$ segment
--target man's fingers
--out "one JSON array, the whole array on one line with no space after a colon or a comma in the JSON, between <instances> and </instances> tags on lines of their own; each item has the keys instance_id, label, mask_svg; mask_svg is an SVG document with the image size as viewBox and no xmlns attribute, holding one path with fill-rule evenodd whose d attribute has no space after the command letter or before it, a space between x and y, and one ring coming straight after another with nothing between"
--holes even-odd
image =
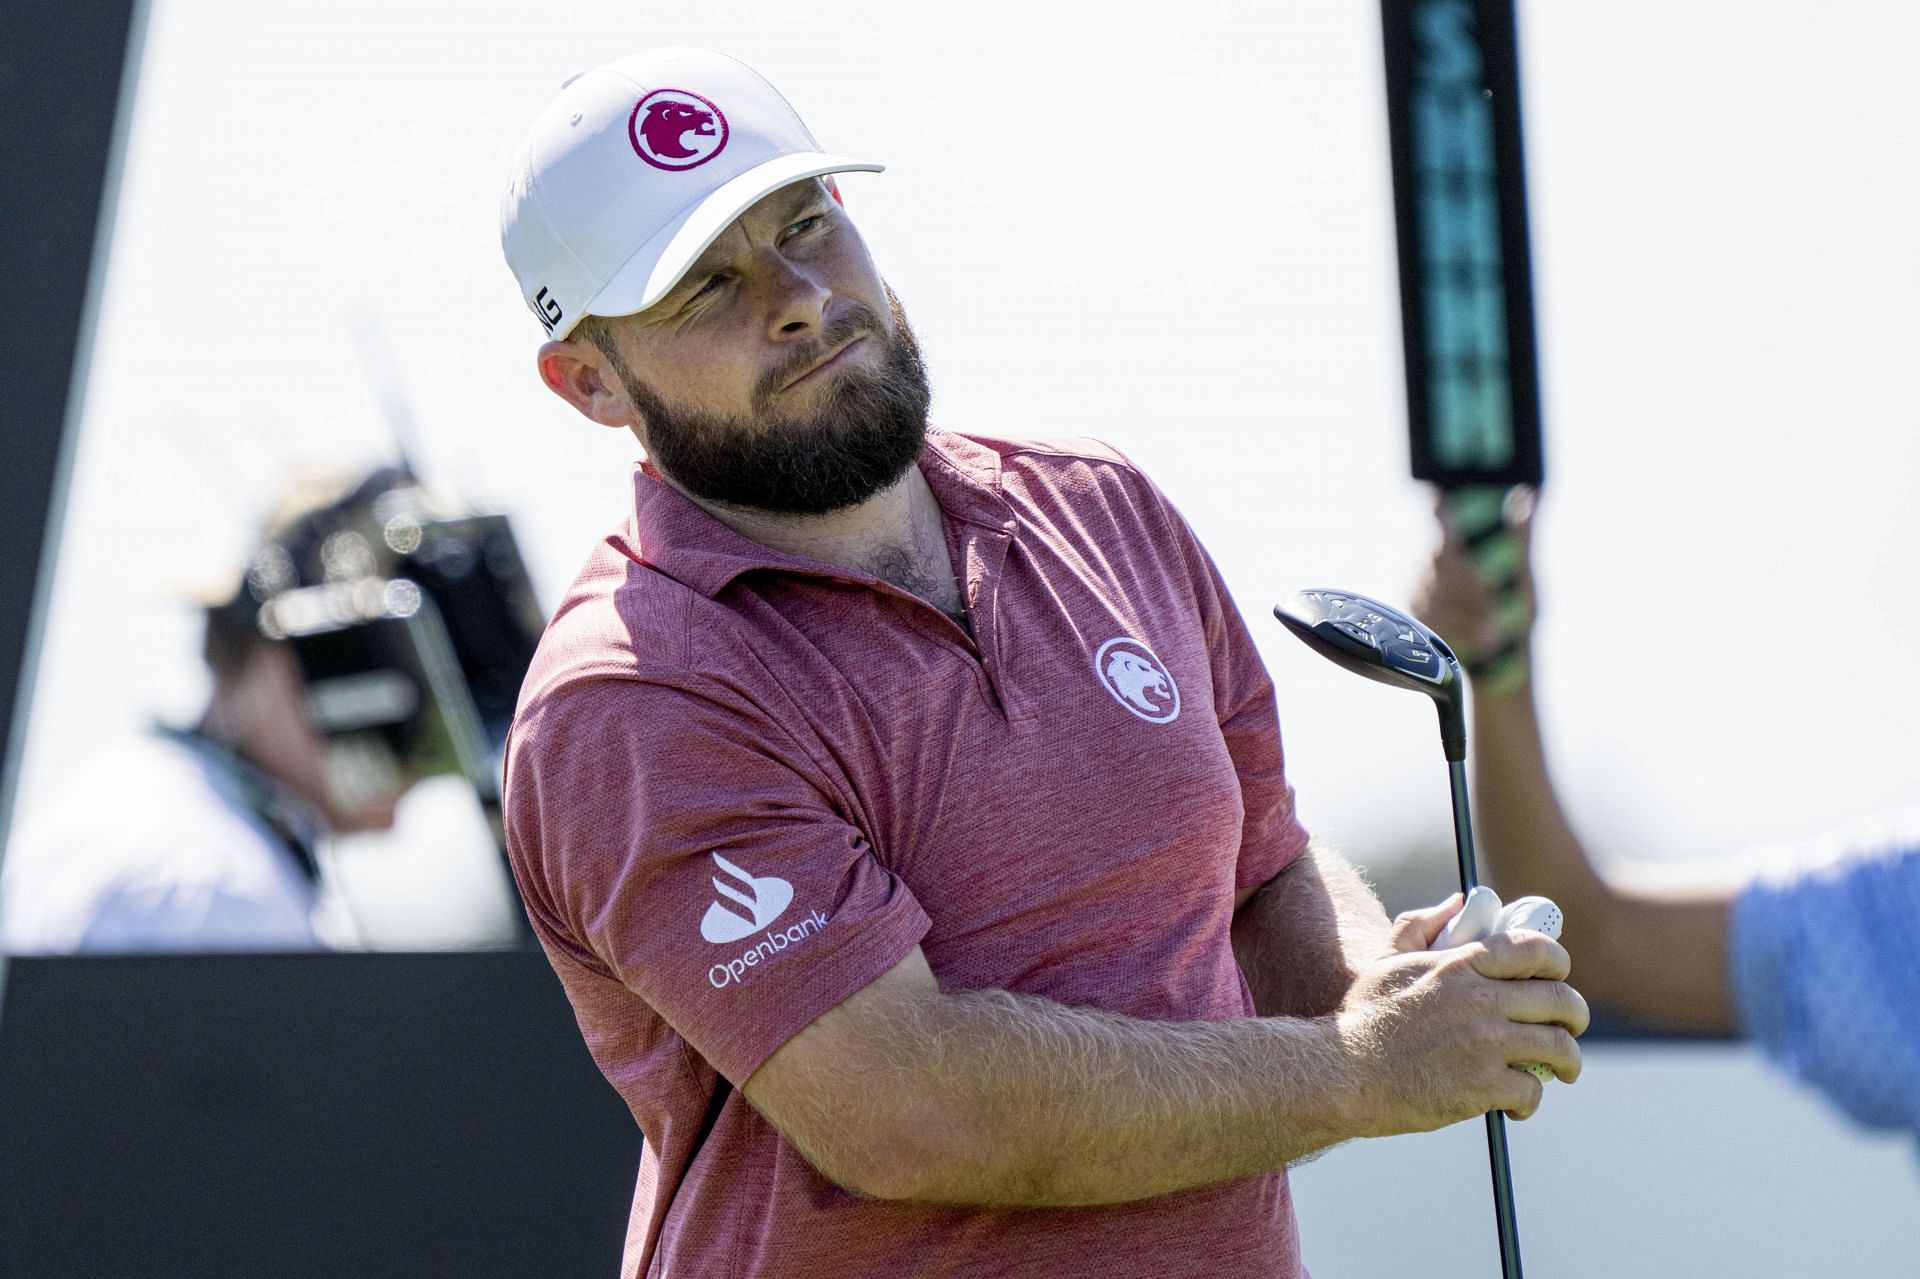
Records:
<instances>
[{"instance_id":1,"label":"man's fingers","mask_svg":"<svg viewBox=\"0 0 1920 1279\"><path fill-rule=\"evenodd\" d=\"M1459 554L1467 554L1467 531L1463 526L1463 516L1455 495L1447 490L1435 488L1434 493L1434 512L1442 534L1441 551Z\"/></svg>"},{"instance_id":2,"label":"man's fingers","mask_svg":"<svg viewBox=\"0 0 1920 1279\"><path fill-rule=\"evenodd\" d=\"M1497 990L1497 997L1501 1013L1511 1022L1562 1027L1573 1035L1584 1034L1590 1023L1590 1010L1584 998L1570 986L1559 980L1510 981Z\"/></svg>"},{"instance_id":3,"label":"man's fingers","mask_svg":"<svg viewBox=\"0 0 1920 1279\"><path fill-rule=\"evenodd\" d=\"M1529 930L1494 933L1468 949L1471 964L1475 971L1486 977L1506 981L1540 978L1555 982L1565 981L1571 972L1570 955L1558 941Z\"/></svg>"},{"instance_id":4,"label":"man's fingers","mask_svg":"<svg viewBox=\"0 0 1920 1279\"><path fill-rule=\"evenodd\" d=\"M1432 564L1436 585L1451 594L1475 596L1490 594L1489 584L1479 568L1478 562L1464 542L1446 542L1433 553Z\"/></svg>"},{"instance_id":5,"label":"man's fingers","mask_svg":"<svg viewBox=\"0 0 1920 1279\"><path fill-rule=\"evenodd\" d=\"M1534 589L1531 565L1531 536L1538 495L1536 490L1529 486L1518 486L1508 492L1503 504L1503 519L1517 547L1518 557L1515 579L1516 590L1531 610L1534 602Z\"/></svg>"},{"instance_id":6,"label":"man's fingers","mask_svg":"<svg viewBox=\"0 0 1920 1279\"><path fill-rule=\"evenodd\" d=\"M1504 521L1515 534L1524 549L1530 541L1532 520L1537 504L1537 490L1530 486L1522 485L1509 490L1504 500L1502 513Z\"/></svg>"},{"instance_id":7,"label":"man's fingers","mask_svg":"<svg viewBox=\"0 0 1920 1279\"><path fill-rule=\"evenodd\" d=\"M1495 649L1506 642L1497 613L1497 593L1465 544L1444 545L1434 553L1414 597L1414 612L1450 642L1467 654Z\"/></svg>"},{"instance_id":8,"label":"man's fingers","mask_svg":"<svg viewBox=\"0 0 1920 1279\"><path fill-rule=\"evenodd\" d=\"M1395 951L1400 953L1426 951L1449 921L1458 914L1464 902L1463 896L1457 892L1434 906L1407 911L1394 918L1391 939Z\"/></svg>"},{"instance_id":9,"label":"man's fingers","mask_svg":"<svg viewBox=\"0 0 1920 1279\"><path fill-rule=\"evenodd\" d=\"M1512 1069L1504 1073L1512 1078L1503 1081L1502 1096L1499 1103L1507 1117L1516 1121L1523 1121L1536 1112L1544 1097L1544 1084L1531 1074L1519 1069Z\"/></svg>"},{"instance_id":10,"label":"man's fingers","mask_svg":"<svg viewBox=\"0 0 1920 1279\"><path fill-rule=\"evenodd\" d=\"M1512 1051L1509 1066L1520 1067L1530 1063L1545 1065L1563 1082L1574 1083L1581 1073L1583 1058L1576 1039L1563 1026L1515 1026L1520 1047Z\"/></svg>"}]
</instances>

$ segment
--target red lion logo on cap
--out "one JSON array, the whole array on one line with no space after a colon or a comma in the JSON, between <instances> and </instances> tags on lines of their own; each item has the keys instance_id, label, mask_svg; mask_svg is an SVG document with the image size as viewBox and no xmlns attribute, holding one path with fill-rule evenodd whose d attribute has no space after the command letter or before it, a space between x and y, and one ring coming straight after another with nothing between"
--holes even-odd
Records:
<instances>
[{"instance_id":1,"label":"red lion logo on cap","mask_svg":"<svg viewBox=\"0 0 1920 1279\"><path fill-rule=\"evenodd\" d=\"M690 169L713 159L725 146L728 134L726 121L716 106L698 95L683 90L663 89L650 93L637 104L630 120L630 137L637 155L656 167L668 170Z\"/></svg>"},{"instance_id":2,"label":"red lion logo on cap","mask_svg":"<svg viewBox=\"0 0 1920 1279\"><path fill-rule=\"evenodd\" d=\"M651 106L639 127L649 149L657 158L688 159L700 154L696 150L682 146L680 138L690 132L705 136L715 136L713 113L672 100L663 100Z\"/></svg>"}]
</instances>

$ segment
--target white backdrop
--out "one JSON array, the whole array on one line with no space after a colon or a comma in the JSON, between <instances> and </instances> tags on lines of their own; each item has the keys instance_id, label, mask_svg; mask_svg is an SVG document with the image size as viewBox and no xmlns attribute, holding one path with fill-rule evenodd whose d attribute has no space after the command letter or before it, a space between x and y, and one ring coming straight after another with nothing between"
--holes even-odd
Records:
<instances>
[{"instance_id":1,"label":"white backdrop","mask_svg":"<svg viewBox=\"0 0 1920 1279\"><path fill-rule=\"evenodd\" d=\"M1100 434L1141 460L1184 507L1220 562L1274 670L1304 816L1376 869L1416 855L1448 874L1445 785L1429 707L1340 674L1284 636L1267 611L1287 589L1327 583L1403 600L1431 541L1427 496L1407 478L1377 17L1370 5L761 4L402 5L346 0L270 6L155 0L20 795L28 809L74 758L156 712L190 716L204 694L190 614L166 600L166 582L239 552L284 464L299 457L378 458L388 446L354 331L375 332L417 415L428 477L510 510L548 603L621 508L633 442L578 419L536 383L530 358L539 335L498 256L495 208L507 158L525 124L566 74L650 43L699 42L739 54L783 87L828 146L891 161L890 173L846 180L851 207L921 331L935 374L937 419L961 429ZM1902 659L1920 616L1913 524L1920 194L1909 143L1920 92L1905 65L1920 14L1894 3L1630 1L1607 6L1521 6L1550 473L1538 552L1546 606L1540 662L1552 750L1574 815L1603 854L1697 859L1906 799L1914 792L1916 690ZM486 858L444 859L460 805L428 795L408 810L399 839L353 856L386 940L459 940L493 887L447 891Z\"/></svg>"}]
</instances>

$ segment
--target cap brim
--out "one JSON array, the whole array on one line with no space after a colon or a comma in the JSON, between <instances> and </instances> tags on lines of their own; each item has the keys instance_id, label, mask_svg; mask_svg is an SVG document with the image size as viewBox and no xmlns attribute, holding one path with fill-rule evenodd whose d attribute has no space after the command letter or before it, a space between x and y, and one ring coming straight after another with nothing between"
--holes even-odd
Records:
<instances>
[{"instance_id":1,"label":"cap brim","mask_svg":"<svg viewBox=\"0 0 1920 1279\"><path fill-rule=\"evenodd\" d=\"M856 171L882 172L885 165L838 155L808 151L779 156L734 177L670 223L640 247L609 283L583 307L581 313L613 317L637 313L654 305L669 292L706 248L738 217L766 195L795 182L832 173Z\"/></svg>"}]
</instances>

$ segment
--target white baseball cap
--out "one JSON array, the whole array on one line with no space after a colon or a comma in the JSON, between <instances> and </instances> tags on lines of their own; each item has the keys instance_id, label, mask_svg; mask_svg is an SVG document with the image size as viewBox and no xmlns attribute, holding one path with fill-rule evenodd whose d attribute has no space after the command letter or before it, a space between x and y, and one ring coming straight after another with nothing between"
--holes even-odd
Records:
<instances>
[{"instance_id":1,"label":"white baseball cap","mask_svg":"<svg viewBox=\"0 0 1920 1279\"><path fill-rule=\"evenodd\" d=\"M829 173L882 170L884 165L824 152L786 100L763 77L733 58L698 48L672 47L644 51L569 79L535 122L517 150L500 214L504 253L530 309L553 338L564 338L585 315L621 316L644 310L664 296L712 241L757 200L790 183Z\"/></svg>"}]
</instances>

